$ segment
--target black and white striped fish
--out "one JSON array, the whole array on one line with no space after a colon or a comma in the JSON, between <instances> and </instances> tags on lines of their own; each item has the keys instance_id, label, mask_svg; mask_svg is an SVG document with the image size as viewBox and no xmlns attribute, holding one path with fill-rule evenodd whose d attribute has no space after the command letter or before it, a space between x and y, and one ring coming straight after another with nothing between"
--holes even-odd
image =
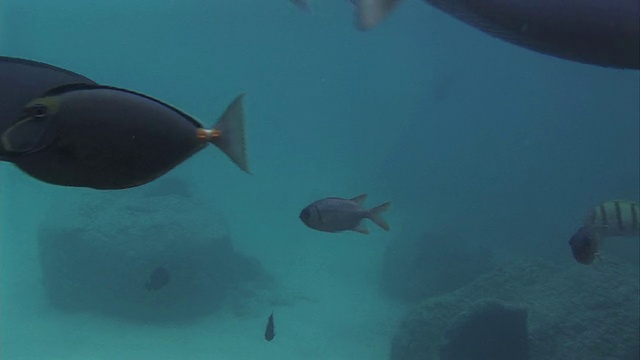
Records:
<instances>
[{"instance_id":1,"label":"black and white striped fish","mask_svg":"<svg viewBox=\"0 0 640 360\"><path fill-rule=\"evenodd\" d=\"M631 237L640 235L640 205L636 202L621 200L611 200L602 203L591 210L586 220L585 225L591 228L596 232L603 237L616 236Z\"/></svg>"},{"instance_id":2,"label":"black and white striped fish","mask_svg":"<svg viewBox=\"0 0 640 360\"><path fill-rule=\"evenodd\" d=\"M591 210L583 226L579 228L569 241L574 259L579 263L587 265L592 263L595 259L600 257L598 252L599 244L604 238L614 236L632 237L640 235L640 208L638 203L629 201L619 200L612 200L603 202Z\"/></svg>"}]
</instances>

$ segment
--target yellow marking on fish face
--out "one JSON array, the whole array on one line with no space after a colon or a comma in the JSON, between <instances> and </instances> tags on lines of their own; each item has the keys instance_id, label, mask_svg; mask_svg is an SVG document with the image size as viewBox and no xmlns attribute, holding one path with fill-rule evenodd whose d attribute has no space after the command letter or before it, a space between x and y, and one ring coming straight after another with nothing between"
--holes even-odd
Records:
<instances>
[{"instance_id":1,"label":"yellow marking on fish face","mask_svg":"<svg viewBox=\"0 0 640 360\"><path fill-rule=\"evenodd\" d=\"M23 109L22 119L33 118L42 118L54 115L58 113L60 108L59 99L53 95L49 97L38 98L29 102Z\"/></svg>"},{"instance_id":2,"label":"yellow marking on fish face","mask_svg":"<svg viewBox=\"0 0 640 360\"><path fill-rule=\"evenodd\" d=\"M5 150L10 151L25 151L26 149L12 142L12 136L17 133L20 133L23 128L34 129L34 126L40 128L42 132L30 133L33 141L37 140L33 136L39 137L46 127L46 123L48 119L59 111L59 103L57 98L53 97L45 97L33 100L23 107L22 113L17 122L7 129L5 131L0 138L0 142ZM18 141L18 144L24 145L25 141Z\"/></svg>"}]
</instances>

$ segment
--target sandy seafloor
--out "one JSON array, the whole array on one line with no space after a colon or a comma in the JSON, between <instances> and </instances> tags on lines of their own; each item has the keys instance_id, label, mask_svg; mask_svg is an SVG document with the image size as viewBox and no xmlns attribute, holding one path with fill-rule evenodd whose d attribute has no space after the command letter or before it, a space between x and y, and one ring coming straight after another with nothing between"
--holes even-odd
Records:
<instances>
[{"instance_id":1,"label":"sandy seafloor","mask_svg":"<svg viewBox=\"0 0 640 360\"><path fill-rule=\"evenodd\" d=\"M40 202L33 198L36 192L51 198L59 198L72 204L91 192L48 187L27 178L16 170L2 166L2 184L11 184L12 193L2 192L2 205L13 204L11 213L3 212L2 231L3 246L2 281L1 359L264 359L387 359L391 338L406 306L381 296L376 277L379 258L385 246L384 234L370 226L373 233L368 238L356 233L339 235L335 238L317 237L317 241L290 243L296 234L306 234L307 229L300 226L286 238L263 244L265 248L291 245L279 255L271 252L272 259L260 259L291 295L292 305L271 307L267 304L259 305L246 316L236 316L228 307L194 322L182 324L146 324L85 312L72 313L53 309L48 305L41 286L36 241L38 228L53 208L45 197ZM275 313L276 338L269 343L263 337L267 317L272 309ZM264 233L258 228L251 238L261 237ZM283 222L277 211L272 223ZM252 230L239 232L251 237Z\"/></svg>"}]
</instances>

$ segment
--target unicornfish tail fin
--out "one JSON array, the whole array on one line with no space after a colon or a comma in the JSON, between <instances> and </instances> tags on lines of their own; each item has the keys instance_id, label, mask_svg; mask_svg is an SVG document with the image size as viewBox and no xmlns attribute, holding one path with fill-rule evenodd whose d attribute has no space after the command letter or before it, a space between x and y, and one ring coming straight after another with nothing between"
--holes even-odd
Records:
<instances>
[{"instance_id":1,"label":"unicornfish tail fin","mask_svg":"<svg viewBox=\"0 0 640 360\"><path fill-rule=\"evenodd\" d=\"M212 129L208 131L209 135L209 141L225 153L239 168L248 173L250 172L248 166L246 150L243 102L244 92L235 98L218 120Z\"/></svg>"}]
</instances>

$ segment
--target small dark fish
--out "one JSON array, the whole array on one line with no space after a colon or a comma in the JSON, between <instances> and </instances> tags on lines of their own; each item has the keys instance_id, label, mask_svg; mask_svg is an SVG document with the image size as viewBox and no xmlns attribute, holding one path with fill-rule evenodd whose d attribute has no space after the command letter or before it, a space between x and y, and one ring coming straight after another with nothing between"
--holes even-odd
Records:
<instances>
[{"instance_id":1,"label":"small dark fish","mask_svg":"<svg viewBox=\"0 0 640 360\"><path fill-rule=\"evenodd\" d=\"M328 232L337 232L350 230L365 234L370 234L362 220L368 218L388 232L389 228L387 222L379 215L390 207L391 203L387 202L368 210L363 207L362 203L368 195L364 194L351 199L345 199L334 197L323 199L315 202L304 208L298 217L309 227L318 230Z\"/></svg>"},{"instance_id":2,"label":"small dark fish","mask_svg":"<svg viewBox=\"0 0 640 360\"><path fill-rule=\"evenodd\" d=\"M600 237L596 231L591 226L581 226L569 241L573 256L576 261L582 264L589 265L599 256L598 252L598 248Z\"/></svg>"},{"instance_id":3,"label":"small dark fish","mask_svg":"<svg viewBox=\"0 0 640 360\"><path fill-rule=\"evenodd\" d=\"M196 120L178 109L151 97L124 89L97 85L70 85L54 89L39 98L33 100L24 107L20 120L0 135L1 147L12 154L9 160L28 174L42 181L57 185L106 189L122 189L143 185L163 175L211 143L220 149L241 169L248 172L245 150L244 119L241 94L233 101L211 129L206 129Z\"/></svg>"},{"instance_id":4,"label":"small dark fish","mask_svg":"<svg viewBox=\"0 0 640 360\"><path fill-rule=\"evenodd\" d=\"M17 58L0 56L0 134L13 125L18 121L24 106L30 101L41 96L49 90L62 86L72 84L86 84L97 85L94 81L83 76L55 66L39 62ZM12 156L4 150L0 143L0 158Z\"/></svg>"},{"instance_id":5,"label":"small dark fish","mask_svg":"<svg viewBox=\"0 0 640 360\"><path fill-rule=\"evenodd\" d=\"M274 339L275 335L274 322L273 314L272 312L270 316L269 316L264 336L265 340L270 341Z\"/></svg>"},{"instance_id":6,"label":"small dark fish","mask_svg":"<svg viewBox=\"0 0 640 360\"><path fill-rule=\"evenodd\" d=\"M149 282L145 283L145 288L149 291L158 290L166 285L170 280L171 276L167 269L161 266L155 269L149 276Z\"/></svg>"}]
</instances>

